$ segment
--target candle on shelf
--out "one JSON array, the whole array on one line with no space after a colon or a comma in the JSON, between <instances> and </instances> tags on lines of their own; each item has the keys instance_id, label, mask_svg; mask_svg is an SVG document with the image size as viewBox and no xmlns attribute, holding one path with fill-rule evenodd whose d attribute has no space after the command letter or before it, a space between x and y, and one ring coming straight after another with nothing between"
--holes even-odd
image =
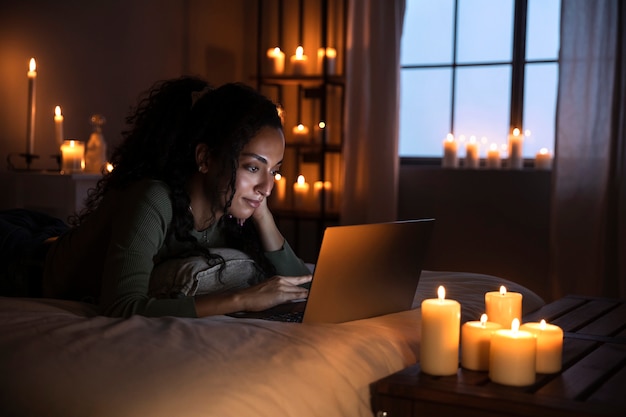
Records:
<instances>
[{"instance_id":1,"label":"candle on shelf","mask_svg":"<svg viewBox=\"0 0 626 417\"><path fill-rule=\"evenodd\" d=\"M502 328L500 324L488 321L488 314L482 314L480 321L469 321L463 324L461 330L461 366L466 369L478 371L484 371L488 370L489 364L489 353L491 337L493 332Z\"/></svg>"},{"instance_id":2,"label":"candle on shelf","mask_svg":"<svg viewBox=\"0 0 626 417\"><path fill-rule=\"evenodd\" d=\"M83 142L74 140L65 140L61 146L62 160L62 172L67 173L83 171L85 165L84 156L84 152L85 150Z\"/></svg>"},{"instance_id":3,"label":"candle on shelf","mask_svg":"<svg viewBox=\"0 0 626 417\"><path fill-rule=\"evenodd\" d=\"M542 169L547 170L551 168L552 164L552 157L550 153L547 148L542 148L536 153L535 164L535 169Z\"/></svg>"},{"instance_id":4,"label":"candle on shelf","mask_svg":"<svg viewBox=\"0 0 626 417\"><path fill-rule=\"evenodd\" d=\"M314 200L317 205L319 205L321 200L321 196L322 190L324 190L325 206L326 210L332 210L334 204L334 200L332 190L332 183L329 181L316 181L314 184Z\"/></svg>"},{"instance_id":5,"label":"candle on shelf","mask_svg":"<svg viewBox=\"0 0 626 417\"><path fill-rule=\"evenodd\" d=\"M299 124L293 127L292 132L297 141L303 141L307 139L309 134L309 128L301 123L299 123Z\"/></svg>"},{"instance_id":6,"label":"candle on shelf","mask_svg":"<svg viewBox=\"0 0 626 417\"><path fill-rule=\"evenodd\" d=\"M56 106L55 109L54 121L55 125L55 138L58 148L62 145L64 140L63 135L63 124L64 118L62 114L60 106Z\"/></svg>"},{"instance_id":7,"label":"candle on shelf","mask_svg":"<svg viewBox=\"0 0 626 417\"><path fill-rule=\"evenodd\" d=\"M512 133L509 137L508 143L509 147L508 149L509 169L523 169L523 155L522 151L523 143L523 138L520 133L520 129L515 128Z\"/></svg>"},{"instance_id":8,"label":"candle on shelf","mask_svg":"<svg viewBox=\"0 0 626 417\"><path fill-rule=\"evenodd\" d=\"M309 200L310 187L302 174L297 177L297 182L293 185L295 201L295 208L300 209L308 208Z\"/></svg>"},{"instance_id":9,"label":"candle on shelf","mask_svg":"<svg viewBox=\"0 0 626 417\"><path fill-rule=\"evenodd\" d=\"M500 169L501 164L500 152L497 143L492 143L489 147L487 153L486 163L486 167L492 169Z\"/></svg>"},{"instance_id":10,"label":"candle on shelf","mask_svg":"<svg viewBox=\"0 0 626 417\"><path fill-rule=\"evenodd\" d=\"M465 146L466 150L465 163L465 168L478 168L480 159L479 156L479 148L478 143L475 136L471 136L469 140Z\"/></svg>"},{"instance_id":11,"label":"candle on shelf","mask_svg":"<svg viewBox=\"0 0 626 417\"><path fill-rule=\"evenodd\" d=\"M526 386L534 383L536 376L535 368L536 356L536 341L535 337L532 333L519 329L519 320L514 318L510 329L504 329L496 330L492 335L490 347L489 374L489 378L494 382L505 385L516 386Z\"/></svg>"},{"instance_id":12,"label":"candle on shelf","mask_svg":"<svg viewBox=\"0 0 626 417\"><path fill-rule=\"evenodd\" d=\"M442 285L438 287L438 299L426 299L421 304L421 331L420 362L421 370L428 374L442 376L456 374L458 369L460 328L460 304L454 300L445 299L445 289Z\"/></svg>"},{"instance_id":13,"label":"candle on shelf","mask_svg":"<svg viewBox=\"0 0 626 417\"><path fill-rule=\"evenodd\" d=\"M486 292L485 297L486 314L492 322L498 323L505 328L510 328L513 319L520 319L522 314L522 294L517 292L507 292L506 287L501 286L499 291Z\"/></svg>"},{"instance_id":14,"label":"candle on shelf","mask_svg":"<svg viewBox=\"0 0 626 417\"><path fill-rule=\"evenodd\" d=\"M457 142L452 134L448 134L443 142L444 149L444 153L442 163L442 167L447 168L456 168L458 165L457 146Z\"/></svg>"},{"instance_id":15,"label":"candle on shelf","mask_svg":"<svg viewBox=\"0 0 626 417\"><path fill-rule=\"evenodd\" d=\"M337 53L336 49L331 47L326 48L319 48L317 56L318 60L317 62L318 66L318 73L323 74L324 72L324 58L326 58L326 74L331 75L336 75L336 61Z\"/></svg>"},{"instance_id":16,"label":"candle on shelf","mask_svg":"<svg viewBox=\"0 0 626 417\"><path fill-rule=\"evenodd\" d=\"M274 48L267 49L267 56L269 65L268 65L270 73L278 75L284 73L285 55L278 46Z\"/></svg>"},{"instance_id":17,"label":"candle on shelf","mask_svg":"<svg viewBox=\"0 0 626 417\"><path fill-rule=\"evenodd\" d=\"M278 204L282 206L284 204L286 197L286 180L281 174L277 173L274 178L274 184L276 191L276 200Z\"/></svg>"},{"instance_id":18,"label":"candle on shelf","mask_svg":"<svg viewBox=\"0 0 626 417\"><path fill-rule=\"evenodd\" d=\"M304 75L307 71L307 67L308 57L304 54L302 45L296 48L296 53L290 57L291 71L293 75Z\"/></svg>"},{"instance_id":19,"label":"candle on shelf","mask_svg":"<svg viewBox=\"0 0 626 417\"><path fill-rule=\"evenodd\" d=\"M535 335L537 347L536 358L536 372L545 374L556 373L560 371L562 366L563 335L563 331L559 326L548 324L542 319L540 323L534 322L525 323L519 328Z\"/></svg>"},{"instance_id":20,"label":"candle on shelf","mask_svg":"<svg viewBox=\"0 0 626 417\"><path fill-rule=\"evenodd\" d=\"M28 80L28 103L27 126L27 135L26 154L29 155L33 154L34 150L35 119L36 111L36 77L37 79L36 63L35 59L31 57L29 64L29 70L27 74Z\"/></svg>"}]
</instances>

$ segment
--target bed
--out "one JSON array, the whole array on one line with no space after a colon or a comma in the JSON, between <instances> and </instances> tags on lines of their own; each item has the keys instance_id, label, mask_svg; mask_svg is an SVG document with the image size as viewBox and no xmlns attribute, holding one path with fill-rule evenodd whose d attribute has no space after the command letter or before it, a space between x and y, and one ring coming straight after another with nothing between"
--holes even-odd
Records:
<instances>
[{"instance_id":1,"label":"bed","mask_svg":"<svg viewBox=\"0 0 626 417\"><path fill-rule=\"evenodd\" d=\"M411 310L340 324L299 324L217 316L199 319L133 317L128 320L98 316L89 304L51 299L16 297L0 297L0 409L3 416L93 417L158 416L303 416L372 416L369 390L371 383L419 361L420 329L420 303L425 298L436 297L436 287L441 284L446 285L447 297L458 300L462 307L462 321L478 319L484 308L484 293L506 285L508 290L522 292L524 314L539 308L544 301L528 288L494 276L459 272L423 271Z\"/></svg>"}]
</instances>

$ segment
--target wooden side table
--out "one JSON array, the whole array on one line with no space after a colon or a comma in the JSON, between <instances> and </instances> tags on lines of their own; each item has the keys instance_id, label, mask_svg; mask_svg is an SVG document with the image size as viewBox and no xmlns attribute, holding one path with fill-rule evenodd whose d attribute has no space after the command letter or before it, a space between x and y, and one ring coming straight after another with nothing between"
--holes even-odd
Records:
<instances>
[{"instance_id":1,"label":"wooden side table","mask_svg":"<svg viewBox=\"0 0 626 417\"><path fill-rule=\"evenodd\" d=\"M376 382L372 387L372 407L376 416L413 416L417 417L436 416L534 416L562 416L573 417L626 416L626 301L573 296L568 296L545 306L524 318L523 322L545 320L564 328L563 367L559 374L538 374L535 385L527 387L510 387L490 382L487 372L470 371L460 368L455 376L441 377L430 376L421 372L418 364Z\"/></svg>"}]
</instances>

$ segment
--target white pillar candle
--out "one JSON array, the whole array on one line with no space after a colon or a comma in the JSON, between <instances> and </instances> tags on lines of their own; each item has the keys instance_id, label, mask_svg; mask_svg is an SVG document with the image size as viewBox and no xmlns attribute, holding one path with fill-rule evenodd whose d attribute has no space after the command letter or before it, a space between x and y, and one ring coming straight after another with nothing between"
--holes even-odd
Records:
<instances>
[{"instance_id":1,"label":"white pillar candle","mask_svg":"<svg viewBox=\"0 0 626 417\"><path fill-rule=\"evenodd\" d=\"M535 169L542 169L547 170L551 168L552 164L552 157L550 153L547 148L542 148L536 153L535 164Z\"/></svg>"},{"instance_id":2,"label":"white pillar candle","mask_svg":"<svg viewBox=\"0 0 626 417\"><path fill-rule=\"evenodd\" d=\"M276 174L274 180L275 194L277 203L281 206L284 205L286 198L286 179L280 174Z\"/></svg>"},{"instance_id":3,"label":"white pillar candle","mask_svg":"<svg viewBox=\"0 0 626 417\"><path fill-rule=\"evenodd\" d=\"M515 319L511 325L511 329L504 329L496 330L492 335L490 347L489 378L494 382L505 385L516 386L526 386L534 383L536 376L535 370L536 352L536 340L534 335L527 331L519 330L519 320Z\"/></svg>"},{"instance_id":4,"label":"white pillar candle","mask_svg":"<svg viewBox=\"0 0 626 417\"><path fill-rule=\"evenodd\" d=\"M548 324L543 319L540 323L534 322L524 323L519 329L528 331L535 335L537 344L536 361L536 372L548 374L560 372L562 365L563 335L563 331L559 326Z\"/></svg>"},{"instance_id":5,"label":"white pillar candle","mask_svg":"<svg viewBox=\"0 0 626 417\"><path fill-rule=\"evenodd\" d=\"M499 169L501 166L501 161L500 152L497 143L492 143L489 147L487 152L486 163L486 167L492 169Z\"/></svg>"},{"instance_id":6,"label":"white pillar candle","mask_svg":"<svg viewBox=\"0 0 626 417\"><path fill-rule=\"evenodd\" d=\"M84 143L80 141L70 140L65 140L61 146L62 160L62 172L67 173L83 171L85 166L84 155L85 152Z\"/></svg>"},{"instance_id":7,"label":"white pillar candle","mask_svg":"<svg viewBox=\"0 0 626 417\"><path fill-rule=\"evenodd\" d=\"M457 142L452 134L448 134L446 138L443 142L444 153L442 161L442 167L447 168L456 168L458 165Z\"/></svg>"},{"instance_id":8,"label":"white pillar candle","mask_svg":"<svg viewBox=\"0 0 626 417\"><path fill-rule=\"evenodd\" d=\"M309 208L310 194L310 186L303 175L298 175L297 182L293 184L295 203L296 209L305 209Z\"/></svg>"},{"instance_id":9,"label":"white pillar candle","mask_svg":"<svg viewBox=\"0 0 626 417\"><path fill-rule=\"evenodd\" d=\"M471 136L469 140L465 146L466 151L465 162L465 168L478 168L480 160L479 155L479 145L474 136Z\"/></svg>"},{"instance_id":10,"label":"white pillar candle","mask_svg":"<svg viewBox=\"0 0 626 417\"><path fill-rule=\"evenodd\" d=\"M331 75L336 75L336 61L337 53L336 49L331 47L326 48L319 48L318 50L317 59L318 73L323 74L324 72L324 56L326 59L326 74Z\"/></svg>"},{"instance_id":11,"label":"white pillar candle","mask_svg":"<svg viewBox=\"0 0 626 417\"><path fill-rule=\"evenodd\" d=\"M485 295L485 301L486 313L490 320L490 321L501 324L505 328L510 328L513 319L521 320L522 308L522 294L515 292L507 292L506 287L501 286L499 291L487 292Z\"/></svg>"},{"instance_id":12,"label":"white pillar candle","mask_svg":"<svg viewBox=\"0 0 626 417\"><path fill-rule=\"evenodd\" d=\"M271 74L279 75L284 73L285 55L278 46L274 48L271 48L267 50L268 65L268 69Z\"/></svg>"},{"instance_id":13,"label":"white pillar candle","mask_svg":"<svg viewBox=\"0 0 626 417\"><path fill-rule=\"evenodd\" d=\"M27 135L26 154L33 154L34 150L35 118L36 120L36 77L37 79L36 63L35 59L31 57L29 64L29 70L27 74L28 80L28 103L27 126Z\"/></svg>"},{"instance_id":14,"label":"white pillar candle","mask_svg":"<svg viewBox=\"0 0 626 417\"><path fill-rule=\"evenodd\" d=\"M64 140L63 135L63 124L64 118L62 114L60 106L56 106L55 109L54 121L55 125L55 137L56 143L59 148L62 145Z\"/></svg>"},{"instance_id":15,"label":"white pillar candle","mask_svg":"<svg viewBox=\"0 0 626 417\"><path fill-rule=\"evenodd\" d=\"M500 324L488 321L488 314L482 314L480 321L469 321L463 324L461 330L461 366L466 369L478 371L484 371L488 370L489 364L489 353L491 338L494 331L503 328Z\"/></svg>"},{"instance_id":16,"label":"white pillar candle","mask_svg":"<svg viewBox=\"0 0 626 417\"><path fill-rule=\"evenodd\" d=\"M515 128L512 133L509 137L508 144L509 146L508 151L509 169L523 169L523 154L522 150L523 146L523 138L518 128Z\"/></svg>"},{"instance_id":17,"label":"white pillar candle","mask_svg":"<svg viewBox=\"0 0 626 417\"><path fill-rule=\"evenodd\" d=\"M458 369L460 329L460 304L454 300L445 299L445 287L439 286L437 299L426 299L421 304L421 331L420 362L421 370L428 374L442 376L456 374Z\"/></svg>"},{"instance_id":18,"label":"white pillar candle","mask_svg":"<svg viewBox=\"0 0 626 417\"><path fill-rule=\"evenodd\" d=\"M302 45L296 48L296 53L290 57L291 69L292 75L303 75L307 73L307 67L308 57L304 54Z\"/></svg>"}]
</instances>

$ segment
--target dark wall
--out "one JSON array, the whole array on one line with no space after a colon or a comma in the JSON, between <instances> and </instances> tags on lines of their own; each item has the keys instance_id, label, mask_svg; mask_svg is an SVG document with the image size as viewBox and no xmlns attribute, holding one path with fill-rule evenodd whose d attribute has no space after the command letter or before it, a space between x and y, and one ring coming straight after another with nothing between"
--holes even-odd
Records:
<instances>
[{"instance_id":1,"label":"dark wall","mask_svg":"<svg viewBox=\"0 0 626 417\"><path fill-rule=\"evenodd\" d=\"M433 270L449 270L482 273L498 276L523 284L547 300L551 299L549 277L550 172L530 169L520 170L484 170L452 169L402 164L400 173L398 218L403 219L429 217L436 218L435 230L425 268Z\"/></svg>"}]
</instances>

